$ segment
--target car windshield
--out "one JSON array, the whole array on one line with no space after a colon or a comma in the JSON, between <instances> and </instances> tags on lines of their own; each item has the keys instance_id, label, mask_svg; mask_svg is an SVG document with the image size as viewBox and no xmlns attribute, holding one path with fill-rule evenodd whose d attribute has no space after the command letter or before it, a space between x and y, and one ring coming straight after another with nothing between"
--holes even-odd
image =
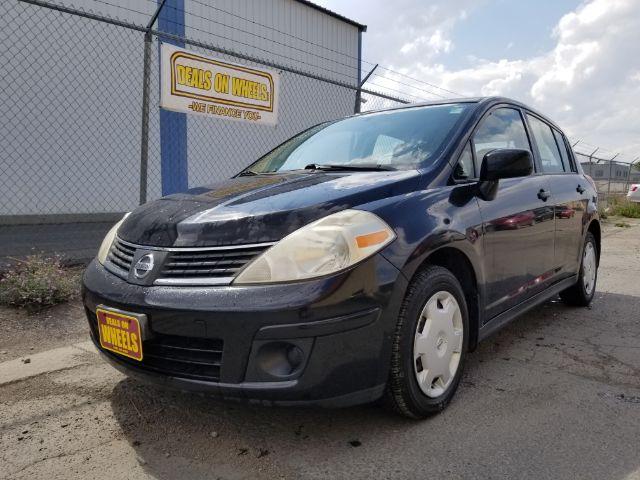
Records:
<instances>
[{"instance_id":1,"label":"car windshield","mask_svg":"<svg viewBox=\"0 0 640 480\"><path fill-rule=\"evenodd\" d=\"M361 115L319 125L303 132L290 139L260 159L245 170L242 174L266 173L295 170L307 168L372 169L410 169L423 166L438 156L446 145L451 132L461 121L470 106L467 102L450 104L415 107Z\"/></svg>"}]
</instances>

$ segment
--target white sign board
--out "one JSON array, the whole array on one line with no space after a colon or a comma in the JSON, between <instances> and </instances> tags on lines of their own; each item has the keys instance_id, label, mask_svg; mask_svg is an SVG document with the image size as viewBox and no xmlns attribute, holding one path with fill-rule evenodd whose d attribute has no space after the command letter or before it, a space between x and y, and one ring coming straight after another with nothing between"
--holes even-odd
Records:
<instances>
[{"instance_id":1,"label":"white sign board","mask_svg":"<svg viewBox=\"0 0 640 480\"><path fill-rule=\"evenodd\" d=\"M244 66L197 54L163 42L161 46L161 107L168 110L229 119L273 126L277 124L279 75L273 71Z\"/></svg>"}]
</instances>

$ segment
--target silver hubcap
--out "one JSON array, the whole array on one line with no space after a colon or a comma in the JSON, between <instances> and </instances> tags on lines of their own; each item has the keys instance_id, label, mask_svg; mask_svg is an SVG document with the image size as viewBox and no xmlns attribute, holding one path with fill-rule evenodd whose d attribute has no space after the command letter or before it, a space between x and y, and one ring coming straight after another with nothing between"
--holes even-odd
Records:
<instances>
[{"instance_id":1,"label":"silver hubcap","mask_svg":"<svg viewBox=\"0 0 640 480\"><path fill-rule=\"evenodd\" d=\"M463 326L461 310L457 301L453 295L445 291L440 291L432 296L427 302L422 311L416 330L414 341L414 368L417 381L422 391L428 396L434 398L443 394L454 379L460 363L463 341Z\"/></svg>"},{"instance_id":2,"label":"silver hubcap","mask_svg":"<svg viewBox=\"0 0 640 480\"><path fill-rule=\"evenodd\" d=\"M587 295L591 295L595 287L597 267L596 256L595 250L593 244L589 242L585 247L582 264L583 266L583 283Z\"/></svg>"}]
</instances>

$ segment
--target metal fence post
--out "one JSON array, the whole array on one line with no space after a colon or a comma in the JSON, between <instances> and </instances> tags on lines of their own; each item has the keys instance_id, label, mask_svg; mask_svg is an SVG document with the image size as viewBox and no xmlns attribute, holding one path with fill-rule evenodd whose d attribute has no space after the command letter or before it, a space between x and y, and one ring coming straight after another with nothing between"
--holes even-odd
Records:
<instances>
[{"instance_id":1,"label":"metal fence post","mask_svg":"<svg viewBox=\"0 0 640 480\"><path fill-rule=\"evenodd\" d=\"M140 177L139 188L140 186L139 201L140 205L146 203L147 199L148 154L149 126L149 102L150 72L150 64L151 46L152 40L150 32L146 32L144 38L143 80L142 105L141 147L140 166Z\"/></svg>"},{"instance_id":2,"label":"metal fence post","mask_svg":"<svg viewBox=\"0 0 640 480\"><path fill-rule=\"evenodd\" d=\"M608 197L610 196L611 192L612 172L612 171L614 160L619 154L617 154L609 160L609 167L610 165L609 172L609 176L608 191L607 193Z\"/></svg>"},{"instance_id":3,"label":"metal fence post","mask_svg":"<svg viewBox=\"0 0 640 480\"><path fill-rule=\"evenodd\" d=\"M635 157L630 163L628 169L627 179L625 191L628 192L630 188L631 184L631 178L634 166L640 159L640 157Z\"/></svg>"},{"instance_id":4,"label":"metal fence post","mask_svg":"<svg viewBox=\"0 0 640 480\"><path fill-rule=\"evenodd\" d=\"M360 83L356 91L356 97L354 111L356 114L361 112L361 101L362 88L365 83L374 72L378 66L377 63L369 72Z\"/></svg>"},{"instance_id":5,"label":"metal fence post","mask_svg":"<svg viewBox=\"0 0 640 480\"><path fill-rule=\"evenodd\" d=\"M142 94L141 137L140 170L140 180L139 205L146 203L147 199L148 153L149 145L149 98L151 57L152 35L152 28L160 13L164 5L166 0L163 0L148 23L144 37L143 72Z\"/></svg>"}]
</instances>

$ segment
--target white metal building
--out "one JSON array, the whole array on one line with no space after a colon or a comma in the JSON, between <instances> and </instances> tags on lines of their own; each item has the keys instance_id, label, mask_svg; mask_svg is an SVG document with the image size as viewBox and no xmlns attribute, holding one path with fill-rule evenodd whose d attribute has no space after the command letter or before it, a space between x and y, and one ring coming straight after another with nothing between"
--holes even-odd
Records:
<instances>
[{"instance_id":1,"label":"white metal building","mask_svg":"<svg viewBox=\"0 0 640 480\"><path fill-rule=\"evenodd\" d=\"M139 201L143 32L67 12L14 0L0 2L0 60L3 72L0 89L0 225L110 217L98 215L132 210ZM185 48L246 65L261 65L203 48L208 45L355 87L360 79L361 36L366 27L304 0L168 0L159 20L183 28L185 37L194 42ZM258 126L190 115L186 116L186 154L189 188L228 177L285 139L311 125L353 113L355 90L290 72L281 72L279 119L276 127ZM148 0L125 1L65 0L51 3L141 26L146 26L159 2ZM158 40L154 37L151 86L148 199L162 196L162 145L158 99Z\"/></svg>"}]
</instances>

